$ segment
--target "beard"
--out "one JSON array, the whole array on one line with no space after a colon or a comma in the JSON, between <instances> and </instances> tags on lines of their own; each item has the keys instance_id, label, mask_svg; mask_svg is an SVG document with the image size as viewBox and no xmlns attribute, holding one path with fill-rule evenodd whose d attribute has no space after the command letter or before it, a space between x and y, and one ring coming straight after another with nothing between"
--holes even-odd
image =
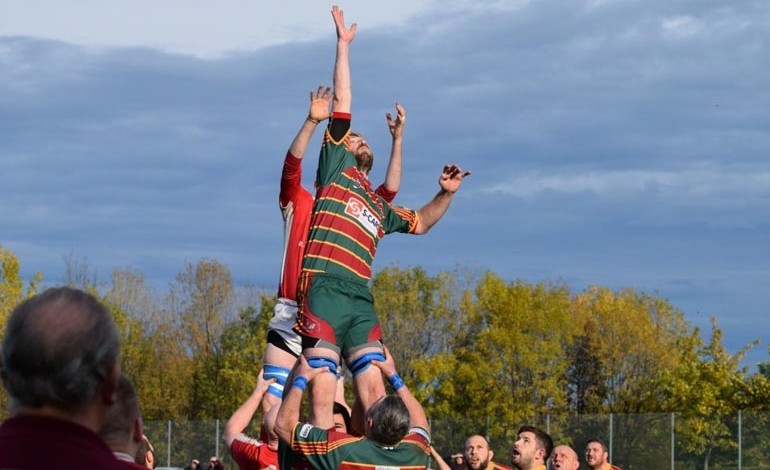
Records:
<instances>
[{"instance_id":1,"label":"beard","mask_svg":"<svg viewBox=\"0 0 770 470\"><path fill-rule=\"evenodd\" d=\"M355 161L356 159L358 169L365 174L368 174L371 169L373 165L373 155L370 150L365 148L366 149L359 149L354 155Z\"/></svg>"}]
</instances>

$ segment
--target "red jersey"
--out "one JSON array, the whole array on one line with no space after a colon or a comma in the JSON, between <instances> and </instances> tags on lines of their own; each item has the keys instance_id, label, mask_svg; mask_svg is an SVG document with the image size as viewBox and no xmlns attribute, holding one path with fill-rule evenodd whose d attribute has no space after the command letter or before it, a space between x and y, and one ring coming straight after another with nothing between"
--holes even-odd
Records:
<instances>
[{"instance_id":1,"label":"red jersey","mask_svg":"<svg viewBox=\"0 0 770 470\"><path fill-rule=\"evenodd\" d=\"M284 246L278 297L297 301L297 285L309 229L310 217L314 201L313 197L301 184L301 159L287 152L281 177L279 203L284 223Z\"/></svg>"}]
</instances>

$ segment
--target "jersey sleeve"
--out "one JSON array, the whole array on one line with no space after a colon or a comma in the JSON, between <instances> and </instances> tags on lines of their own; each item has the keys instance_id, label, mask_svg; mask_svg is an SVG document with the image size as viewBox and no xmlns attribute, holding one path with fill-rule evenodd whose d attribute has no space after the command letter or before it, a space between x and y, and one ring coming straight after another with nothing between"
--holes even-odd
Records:
<instances>
[{"instance_id":1,"label":"jersey sleeve","mask_svg":"<svg viewBox=\"0 0 770 470\"><path fill-rule=\"evenodd\" d=\"M355 165L356 161L352 154L348 151L347 142L349 138L350 130L350 114L344 113L333 113L330 124L326 129L318 163L318 168L316 176L316 184L318 188L328 185L339 174L345 169Z\"/></svg>"},{"instance_id":2,"label":"jersey sleeve","mask_svg":"<svg viewBox=\"0 0 770 470\"><path fill-rule=\"evenodd\" d=\"M418 223L418 216L416 211L404 207L387 204L385 208L385 216L383 222L383 230L385 234L397 232L404 233L414 233Z\"/></svg>"},{"instance_id":3,"label":"jersey sleeve","mask_svg":"<svg viewBox=\"0 0 770 470\"><path fill-rule=\"evenodd\" d=\"M288 151L285 158L281 176L279 199L280 207L284 208L288 206L290 202L294 200L301 189L301 160L293 155Z\"/></svg>"},{"instance_id":4,"label":"jersey sleeve","mask_svg":"<svg viewBox=\"0 0 770 470\"><path fill-rule=\"evenodd\" d=\"M375 193L384 199L386 202L391 203L395 198L398 192L391 191L385 188L384 184L382 184L376 188Z\"/></svg>"},{"instance_id":5,"label":"jersey sleeve","mask_svg":"<svg viewBox=\"0 0 770 470\"><path fill-rule=\"evenodd\" d=\"M262 451L268 448L263 442L250 438L242 433L237 435L231 444L229 449L231 455L241 468L248 468L254 465L265 457Z\"/></svg>"}]
</instances>

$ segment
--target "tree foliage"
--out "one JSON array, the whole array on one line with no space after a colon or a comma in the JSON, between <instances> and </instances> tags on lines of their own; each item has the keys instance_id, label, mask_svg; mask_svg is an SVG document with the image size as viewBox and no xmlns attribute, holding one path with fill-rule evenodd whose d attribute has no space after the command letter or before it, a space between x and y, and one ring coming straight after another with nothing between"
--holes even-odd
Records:
<instances>
[{"instance_id":1,"label":"tree foliage","mask_svg":"<svg viewBox=\"0 0 770 470\"><path fill-rule=\"evenodd\" d=\"M698 458L705 464L733 448L735 424L724 419L740 410L767 411L770 401L770 362L760 363L755 374L740 365L750 345L732 355L726 349L716 319L707 340L684 319L683 313L664 299L628 288L615 290L596 285L575 293L565 283L509 281L489 272L476 276L457 271L431 274L419 267L405 269L394 265L377 272L371 285L385 340L402 375L435 423L452 422L453 426L434 426L435 442L461 445L467 434L482 433L508 442L520 424L543 424L544 416L574 416L677 411L677 445L681 458ZM109 308L121 335L121 369L135 381L145 420L226 419L252 391L265 349L266 332L275 296L234 285L228 267L208 258L186 264L165 293L157 294L141 272L117 268L103 285L84 261L69 256L66 282L97 294ZM0 246L0 322L4 324L13 306L37 290L41 276L26 282L20 277L19 261L12 252ZM622 420L618 429L624 447L640 455L646 451L641 433L624 432ZM555 420L550 431L559 440L562 436L585 437L581 432ZM749 426L757 430L768 424L766 418L752 416ZM5 405L5 395L0 392L0 405Z\"/></svg>"}]
</instances>

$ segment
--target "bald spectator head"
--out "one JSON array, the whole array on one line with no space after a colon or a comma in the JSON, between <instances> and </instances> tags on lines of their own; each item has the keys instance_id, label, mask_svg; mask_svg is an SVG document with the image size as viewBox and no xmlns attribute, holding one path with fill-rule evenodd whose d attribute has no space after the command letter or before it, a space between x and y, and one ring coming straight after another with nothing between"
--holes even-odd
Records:
<instances>
[{"instance_id":1,"label":"bald spectator head","mask_svg":"<svg viewBox=\"0 0 770 470\"><path fill-rule=\"evenodd\" d=\"M551 468L554 470L578 470L580 465L578 455L574 449L567 445L560 445L555 447L552 453L551 460Z\"/></svg>"},{"instance_id":2,"label":"bald spectator head","mask_svg":"<svg viewBox=\"0 0 770 470\"><path fill-rule=\"evenodd\" d=\"M119 339L117 330L107 310L94 296L77 289L63 287L49 289L28 299L17 306L10 315L0 353L0 375L11 401L12 415L33 413L73 421L97 432L101 427L105 413L114 400L118 374Z\"/></svg>"}]
</instances>

